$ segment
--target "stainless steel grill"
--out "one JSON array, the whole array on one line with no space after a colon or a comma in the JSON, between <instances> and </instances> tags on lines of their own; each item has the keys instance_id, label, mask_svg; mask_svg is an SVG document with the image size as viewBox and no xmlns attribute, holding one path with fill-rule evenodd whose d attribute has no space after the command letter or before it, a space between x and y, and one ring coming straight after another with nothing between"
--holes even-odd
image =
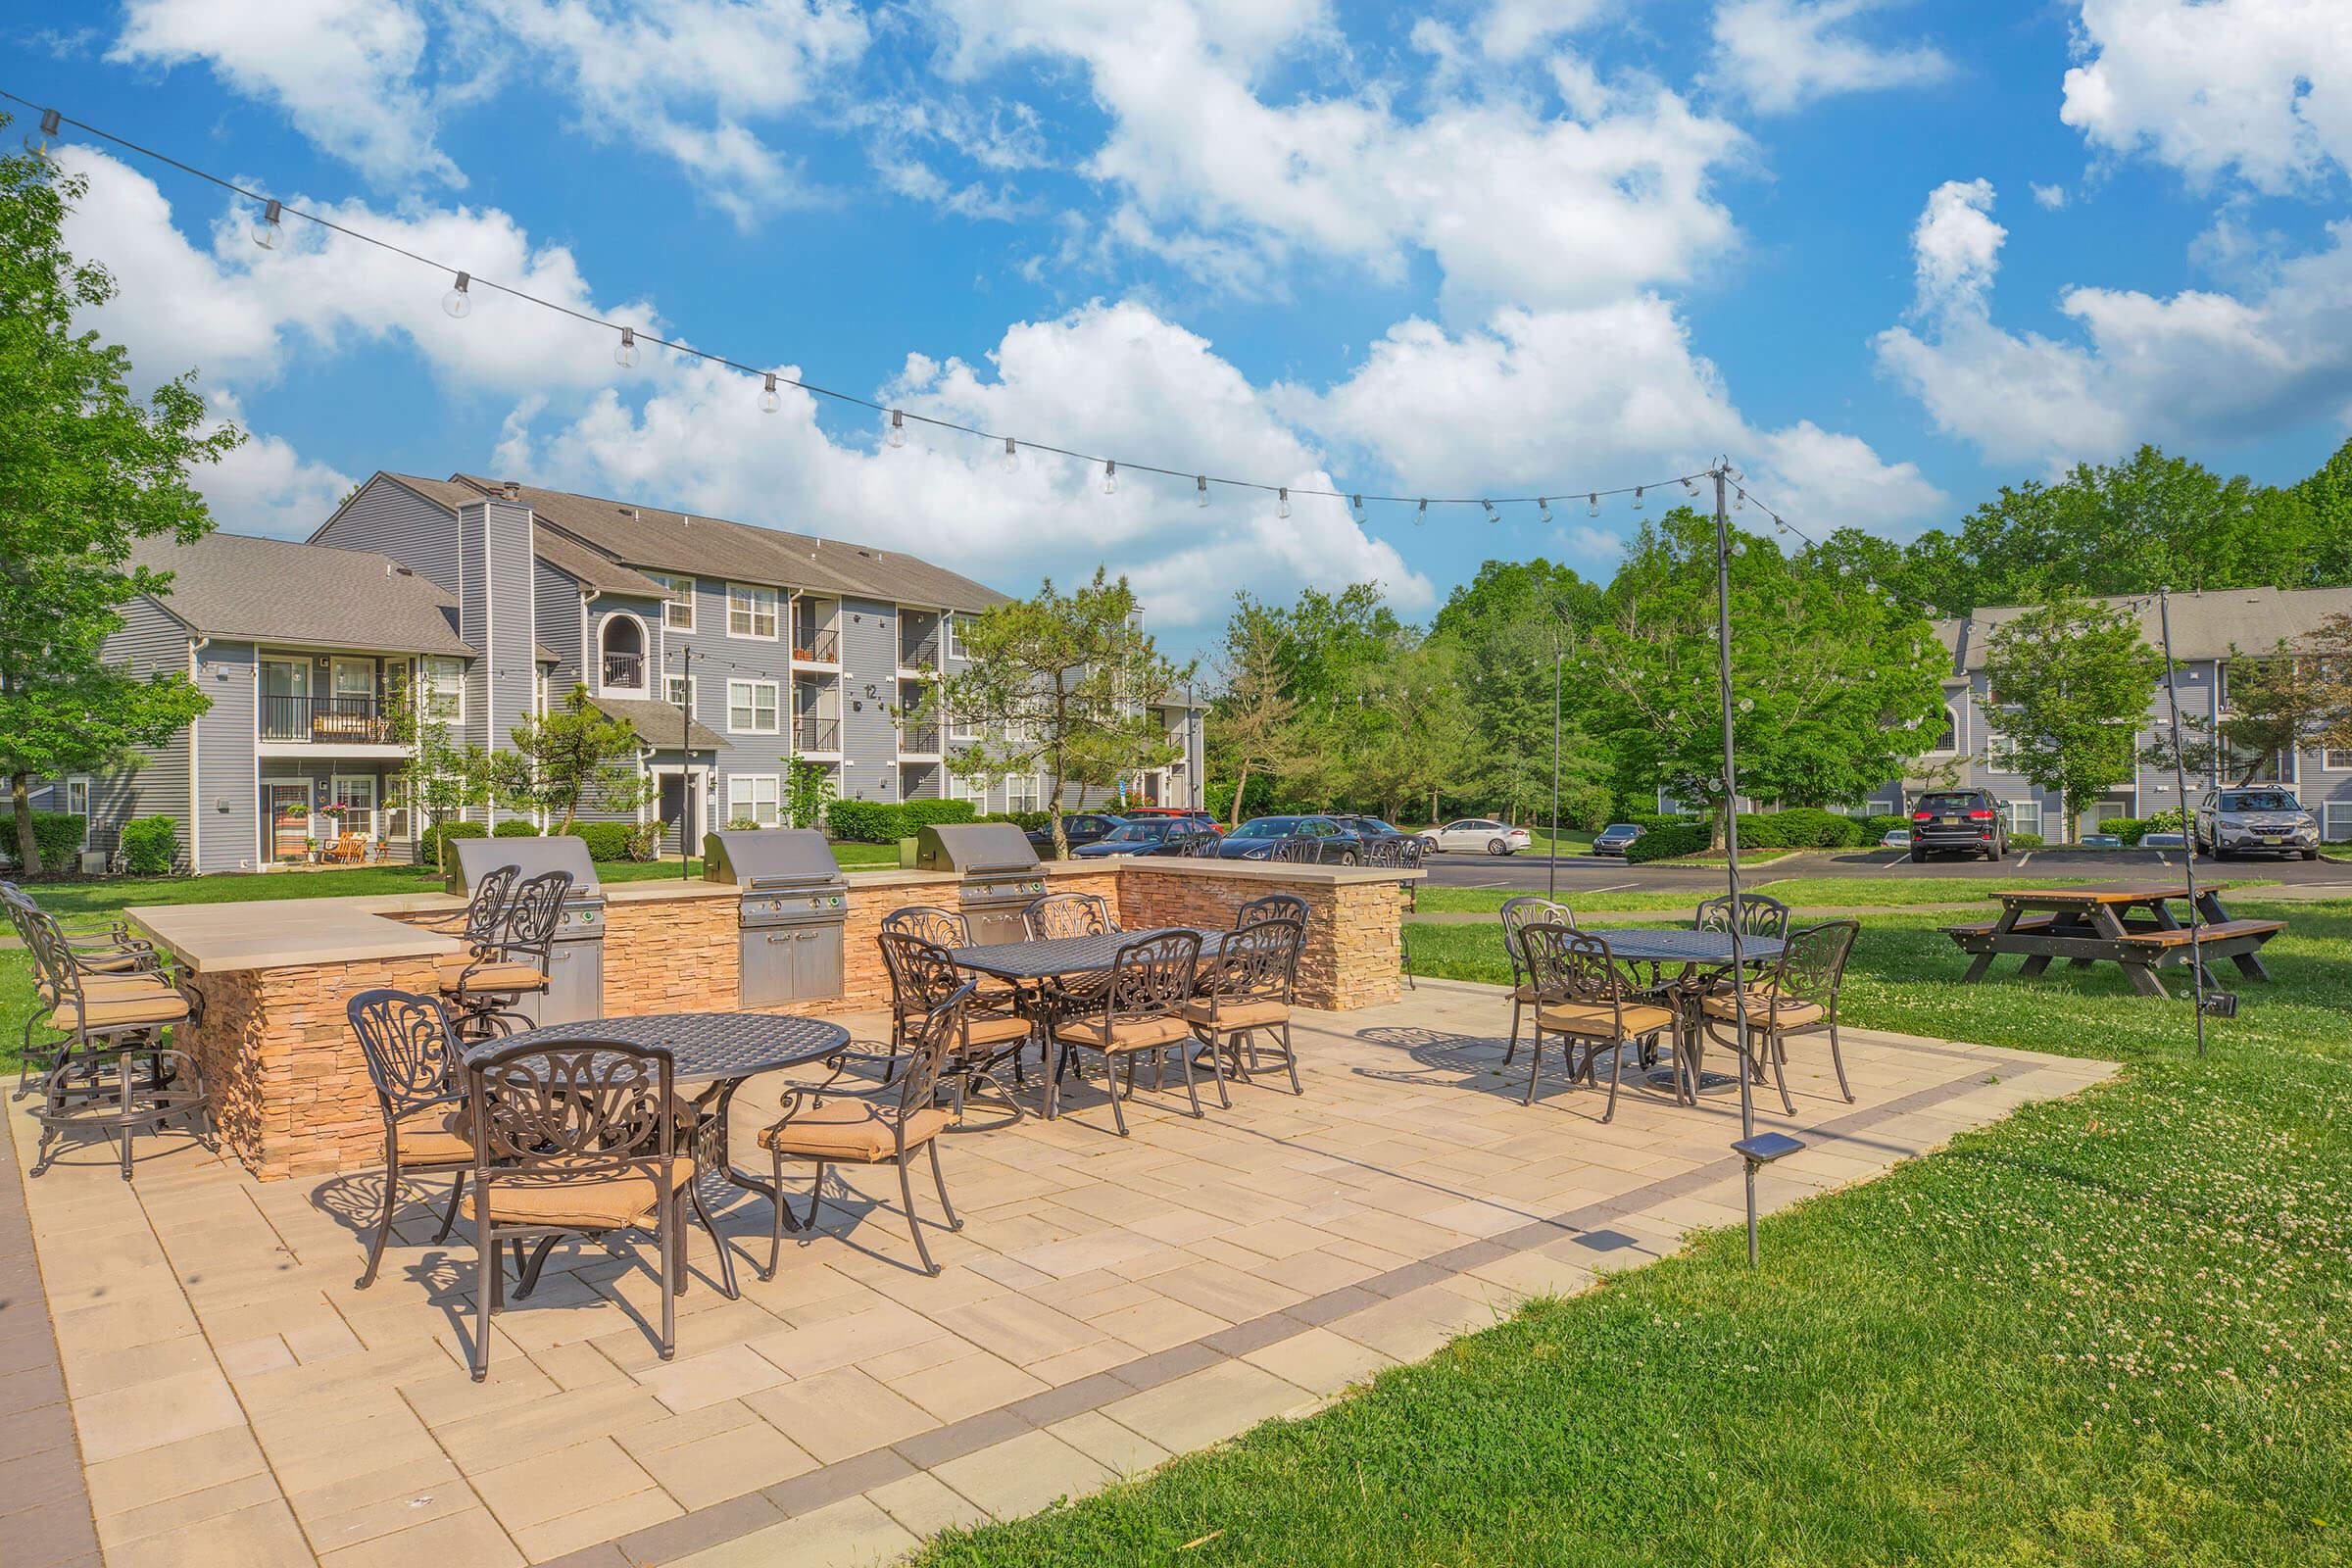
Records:
<instances>
[{"instance_id":1,"label":"stainless steel grill","mask_svg":"<svg viewBox=\"0 0 2352 1568\"><path fill-rule=\"evenodd\" d=\"M919 829L916 841L916 865L919 869L956 872L960 876L959 903L975 944L1023 941L1027 935L1020 911L1028 903L1045 892L1046 884L1041 862L1024 833L1010 822L928 825Z\"/></svg>"},{"instance_id":2,"label":"stainless steel grill","mask_svg":"<svg viewBox=\"0 0 2352 1568\"><path fill-rule=\"evenodd\" d=\"M824 835L808 829L722 831L707 834L704 843L705 879L739 888L740 966L740 1006L761 1006L798 1000L839 998L844 990L843 929L847 916L847 885Z\"/></svg>"},{"instance_id":3,"label":"stainless steel grill","mask_svg":"<svg viewBox=\"0 0 2352 1568\"><path fill-rule=\"evenodd\" d=\"M543 996L525 996L516 1009L538 1025L578 1022L604 1015L604 941L607 902L584 840L572 835L447 840L445 847L449 864L445 881L446 892L469 900L477 880L503 865L516 865L523 880L552 871L566 871L573 877L550 954L550 987Z\"/></svg>"}]
</instances>

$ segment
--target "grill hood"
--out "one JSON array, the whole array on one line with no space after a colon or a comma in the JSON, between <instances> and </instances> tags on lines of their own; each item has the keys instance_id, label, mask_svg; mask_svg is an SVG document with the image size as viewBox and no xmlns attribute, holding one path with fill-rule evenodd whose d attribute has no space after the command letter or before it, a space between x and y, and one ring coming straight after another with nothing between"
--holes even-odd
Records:
<instances>
[{"instance_id":1,"label":"grill hood","mask_svg":"<svg viewBox=\"0 0 2352 1568\"><path fill-rule=\"evenodd\" d=\"M1011 822L930 824L920 828L916 837L916 867L923 870L948 871L968 875L1039 870L1041 862L1025 834Z\"/></svg>"},{"instance_id":2,"label":"grill hood","mask_svg":"<svg viewBox=\"0 0 2352 1568\"><path fill-rule=\"evenodd\" d=\"M552 871L567 871L572 877L570 900L601 899L603 890L584 839L568 835L446 840L444 848L450 862L445 881L445 891L463 898L470 898L479 879L504 865L517 865L523 880Z\"/></svg>"},{"instance_id":3,"label":"grill hood","mask_svg":"<svg viewBox=\"0 0 2352 1568\"><path fill-rule=\"evenodd\" d=\"M842 882L841 869L823 834L813 829L777 829L769 830L729 830L707 833L704 842L704 879L710 882L749 887L835 886Z\"/></svg>"}]
</instances>

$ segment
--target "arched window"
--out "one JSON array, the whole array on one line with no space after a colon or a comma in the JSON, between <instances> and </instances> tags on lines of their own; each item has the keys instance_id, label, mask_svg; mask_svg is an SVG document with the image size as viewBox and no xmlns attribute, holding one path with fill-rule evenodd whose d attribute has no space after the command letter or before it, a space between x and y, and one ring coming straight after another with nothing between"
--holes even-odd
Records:
<instances>
[{"instance_id":1,"label":"arched window","mask_svg":"<svg viewBox=\"0 0 2352 1568\"><path fill-rule=\"evenodd\" d=\"M643 691L645 686L645 629L633 615L617 613L608 617L603 623L600 635L602 686L605 691Z\"/></svg>"},{"instance_id":2,"label":"arched window","mask_svg":"<svg viewBox=\"0 0 2352 1568\"><path fill-rule=\"evenodd\" d=\"M1931 750L1936 753L1948 754L1957 750L1958 715L1955 708L1947 706L1943 714L1945 722L1937 739Z\"/></svg>"}]
</instances>

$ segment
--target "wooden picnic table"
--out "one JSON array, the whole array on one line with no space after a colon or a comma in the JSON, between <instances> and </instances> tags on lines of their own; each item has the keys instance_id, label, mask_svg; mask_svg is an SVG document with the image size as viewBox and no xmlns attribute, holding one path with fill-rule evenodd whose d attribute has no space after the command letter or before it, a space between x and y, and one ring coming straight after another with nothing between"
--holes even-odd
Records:
<instances>
[{"instance_id":1,"label":"wooden picnic table","mask_svg":"<svg viewBox=\"0 0 2352 1568\"><path fill-rule=\"evenodd\" d=\"M2173 911L2173 904L2191 902L2187 886L2175 884L2135 885L2110 884L2072 888L2029 889L1998 893L2002 913L1994 920L1943 927L1962 950L1975 956L1962 983L1981 981L1998 956L2015 955L2026 958L2020 974L2038 977L2058 957L2079 968L2104 961L2119 962L2138 993L2160 997L2167 994L2157 969L2190 962L2191 932ZM2200 888L2192 901L2200 923L2194 942L2208 963L2226 956L2249 979L2270 979L2257 951L2287 924L2283 920L2238 919L2229 913L2215 888Z\"/></svg>"}]
</instances>

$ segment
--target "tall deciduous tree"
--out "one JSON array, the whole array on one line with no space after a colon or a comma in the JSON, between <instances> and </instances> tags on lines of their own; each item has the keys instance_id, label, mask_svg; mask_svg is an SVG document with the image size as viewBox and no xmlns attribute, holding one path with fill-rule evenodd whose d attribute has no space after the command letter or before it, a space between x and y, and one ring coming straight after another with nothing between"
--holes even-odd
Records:
<instances>
[{"instance_id":1,"label":"tall deciduous tree","mask_svg":"<svg viewBox=\"0 0 2352 1568\"><path fill-rule=\"evenodd\" d=\"M2319 634L2293 640L2279 639L2268 653L2245 655L2232 644L2227 663L2227 705L2218 719L2205 713L2184 714L2180 765L2190 775L2233 776L2236 784L2252 783L2269 761L2279 755L2322 746L2342 715L2341 678L2333 673L2352 654L2352 648ZM2147 756L2156 765L2172 765L2169 728L2161 726Z\"/></svg>"},{"instance_id":2,"label":"tall deciduous tree","mask_svg":"<svg viewBox=\"0 0 2352 1568\"><path fill-rule=\"evenodd\" d=\"M1218 765L1235 778L1229 825L1239 825L1248 788L1253 774L1282 777L1295 765L1299 738L1298 706L1284 686L1284 632L1280 614L1244 593L1239 593L1216 662L1221 688L1213 702L1207 738Z\"/></svg>"},{"instance_id":3,"label":"tall deciduous tree","mask_svg":"<svg viewBox=\"0 0 2352 1568\"><path fill-rule=\"evenodd\" d=\"M1540 559L1525 563L1486 562L1471 582L1454 591L1432 624L1432 639L1456 648L1459 689L1475 738L1463 757L1457 784L1484 810L1521 822L1548 803L1555 754L1554 655L1577 645L1583 627L1600 613L1601 591L1565 566ZM1577 689L1564 692L1557 743L1563 808L1569 821L1599 825L1591 819L1608 813L1612 750L1580 721L1585 704Z\"/></svg>"},{"instance_id":4,"label":"tall deciduous tree","mask_svg":"<svg viewBox=\"0 0 2352 1568\"><path fill-rule=\"evenodd\" d=\"M1741 554L1732 562L1732 659L1739 784L1747 798L1825 807L1859 801L1900 772L1942 721L1940 678L1945 656L1922 613L1887 602L1860 578L1810 557L1785 558L1769 538L1740 535ZM1718 691L1715 523L1680 507L1640 533L1605 597L1605 610L1581 639L1576 677L1592 724L1611 739L1632 777L1685 800L1705 802L1715 815L1718 841L1728 809Z\"/></svg>"},{"instance_id":5,"label":"tall deciduous tree","mask_svg":"<svg viewBox=\"0 0 2352 1568\"><path fill-rule=\"evenodd\" d=\"M631 812L653 797L653 787L634 765L641 742L629 720L610 717L592 705L585 685L575 685L561 709L542 716L528 716L510 733L513 750L496 753L489 759L493 796L505 806L562 816L556 832L568 831L582 808L593 808L615 812Z\"/></svg>"},{"instance_id":6,"label":"tall deciduous tree","mask_svg":"<svg viewBox=\"0 0 2352 1568\"><path fill-rule=\"evenodd\" d=\"M2102 792L2132 773L2138 729L2146 720L2163 661L2145 641L2134 616L2121 608L2067 592L2027 611L1995 628L1987 641L1984 667L1992 706L2009 754L2008 766L2039 787L2062 795L2067 841L2073 840L2075 820Z\"/></svg>"},{"instance_id":7,"label":"tall deciduous tree","mask_svg":"<svg viewBox=\"0 0 2352 1568\"><path fill-rule=\"evenodd\" d=\"M1108 788L1133 771L1163 766L1181 754L1153 710L1192 677L1193 668L1171 664L1142 626L1136 598L1125 577L1112 580L1099 567L1091 582L1066 595L1045 580L1036 596L993 607L968 622L961 638L968 662L962 669L944 675L913 710L918 717L935 707L955 715L957 727L979 729L983 739L953 752L948 764L956 775L993 781L1012 774L1038 772L1047 777L1055 854L1066 858L1068 847L1061 817L1068 784Z\"/></svg>"},{"instance_id":8,"label":"tall deciduous tree","mask_svg":"<svg viewBox=\"0 0 2352 1568\"><path fill-rule=\"evenodd\" d=\"M72 257L62 242L62 220L85 187L36 156L0 157L0 768L10 779L19 865L39 870L28 790L33 776L122 766L140 747L158 745L208 705L179 672L141 677L104 663L104 641L133 598L166 591L170 576L130 564L134 542L164 534L191 542L212 528L209 513L186 477L191 466L216 461L242 440L236 429L211 424L189 375L165 383L143 404L128 391L129 362L123 350L74 329L74 317L103 305L117 289L103 266Z\"/></svg>"}]
</instances>

